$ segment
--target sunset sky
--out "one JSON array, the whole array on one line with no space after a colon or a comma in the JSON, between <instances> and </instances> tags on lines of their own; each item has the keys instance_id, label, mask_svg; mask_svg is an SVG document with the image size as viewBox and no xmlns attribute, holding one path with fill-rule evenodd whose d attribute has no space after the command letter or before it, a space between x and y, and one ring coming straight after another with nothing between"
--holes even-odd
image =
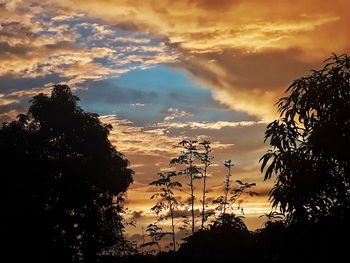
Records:
<instances>
[{"instance_id":1,"label":"sunset sky","mask_svg":"<svg viewBox=\"0 0 350 263\"><path fill-rule=\"evenodd\" d=\"M155 188L148 185L156 176L157 172L167 170L169 161L178 151L171 146L185 138L205 138L212 142L215 159L210 169L209 192L210 199L221 194L225 171L222 166L223 161L230 159L236 164L233 170L234 179L257 183L256 190L261 196L245 199L242 205L246 212L246 222L251 229L261 228L262 220L258 216L271 210L266 197L273 181L263 182L258 161L268 147L263 142L266 125L277 116L274 104L293 80L310 73L310 69L319 69L325 59L333 53L340 54L350 52L350 1L346 0L176 0L0 0L0 122L9 121L28 108L30 98L40 92L49 94L53 84L68 84L80 98L80 104L86 111L99 113L103 122L111 123L114 128L110 136L111 142L131 161L131 168L135 170L134 183L129 188L127 204L139 221L138 226L132 233L140 233L140 228L153 220L149 209L155 202L149 199ZM197 190L201 187L198 181Z\"/></svg>"}]
</instances>

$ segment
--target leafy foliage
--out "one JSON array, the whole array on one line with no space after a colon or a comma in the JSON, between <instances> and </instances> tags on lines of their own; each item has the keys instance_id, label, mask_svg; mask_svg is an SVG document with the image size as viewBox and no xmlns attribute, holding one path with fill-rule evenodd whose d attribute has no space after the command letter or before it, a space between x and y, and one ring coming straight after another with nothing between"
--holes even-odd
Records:
<instances>
[{"instance_id":1,"label":"leafy foliage","mask_svg":"<svg viewBox=\"0 0 350 263\"><path fill-rule=\"evenodd\" d=\"M171 171L173 172L158 173L159 179L151 182L150 185L152 185L160 187L159 193L152 195L151 199L156 198L158 199L157 204L150 209L155 212L159 216L158 220L160 221L167 220L169 215L171 219L171 225L172 231L171 233L173 240L172 244L174 252L176 249L175 228L174 219L174 210L177 209L180 204L177 200L174 194L173 189L182 187L181 183L177 181L173 181L173 177L177 176L177 172ZM161 212L170 212L165 214Z\"/></svg>"},{"instance_id":2,"label":"leafy foliage","mask_svg":"<svg viewBox=\"0 0 350 263\"><path fill-rule=\"evenodd\" d=\"M207 187L207 181L208 177L207 175L209 166L211 165L214 158L211 154L212 151L211 146L211 142L203 139L199 143L199 144L203 149L203 151L199 152L197 156L197 157L203 166L204 166L202 174L203 186L203 193L201 203L202 203L201 222L201 229L204 229L204 224L212 213L205 212L206 208L208 205L206 201Z\"/></svg>"},{"instance_id":3,"label":"leafy foliage","mask_svg":"<svg viewBox=\"0 0 350 263\"><path fill-rule=\"evenodd\" d=\"M164 232L162 231L163 229L156 224L151 224L147 226L146 231L149 237L151 237L151 241L144 243L141 246L141 248L148 247L147 253L156 253L156 250L152 249L153 246L156 246L161 253L161 247L159 243L162 238L167 235L171 235L173 233L168 232Z\"/></svg>"},{"instance_id":4,"label":"leafy foliage","mask_svg":"<svg viewBox=\"0 0 350 263\"><path fill-rule=\"evenodd\" d=\"M245 225L241 217L236 217L235 215L225 214L224 224L217 222L207 228L196 231L195 234L185 238L185 242L181 247L179 251L187 262L192 262L197 260L201 262L210 262L214 261L221 262L227 262L232 261L233 257L236 260L247 260L252 258L249 252L255 241Z\"/></svg>"},{"instance_id":5,"label":"leafy foliage","mask_svg":"<svg viewBox=\"0 0 350 263\"><path fill-rule=\"evenodd\" d=\"M199 154L197 145L199 141L193 140L183 140L173 147L181 148L180 155L176 158L172 159L170 162L171 165L185 165L185 168L181 171L177 173L180 175L184 175L189 181L188 185L190 188L190 197L189 202L190 200L191 218L191 225L192 235L195 231L195 213L194 209L195 197L194 192L195 188L194 184L194 180L201 179L201 168L194 164Z\"/></svg>"},{"instance_id":6,"label":"leafy foliage","mask_svg":"<svg viewBox=\"0 0 350 263\"><path fill-rule=\"evenodd\" d=\"M248 194L251 196L257 195L259 194L251 190L246 190L255 186L255 183L246 183L239 180L236 180L239 186L238 188L232 188L231 182L232 184L231 176L232 178L231 169L234 165L231 160L225 160L224 165L228 171L225 176L224 187L224 195L218 197L211 202L216 206L216 210L220 213L218 218L214 221L214 225L228 223L224 220L230 220L233 218L239 218L234 216L233 212L234 210L234 206L240 198L242 194ZM239 204L238 208L244 215L243 209ZM232 213L227 213L228 208Z\"/></svg>"},{"instance_id":7,"label":"leafy foliage","mask_svg":"<svg viewBox=\"0 0 350 263\"><path fill-rule=\"evenodd\" d=\"M350 59L348 55L334 56L326 60L322 70L313 70L311 75L295 80L286 91L287 96L280 99L277 104L280 118L269 124L265 134L265 139L270 141L270 149L261 159L261 169L265 174L265 181L276 174L277 178L274 186L270 193L270 199L274 207L279 207L283 213L288 212L288 221L298 222L303 221L317 221L325 216L336 215L342 216L345 210L349 208L350 194L350 81Z\"/></svg>"},{"instance_id":8,"label":"leafy foliage","mask_svg":"<svg viewBox=\"0 0 350 263\"><path fill-rule=\"evenodd\" d=\"M3 211L1 235L8 245L8 251L15 251L18 243L26 243L26 259L33 257L50 257L51 262L89 261L96 262L98 256L123 241L120 232L122 228L120 213L120 204L115 197L125 191L132 180L133 171L127 168L129 162L110 143L108 136L112 126L100 123L97 114L84 112L77 104L78 98L72 94L68 86L56 85L53 89L50 97L43 94L34 97L27 113L19 115L17 120L3 124L0 130L0 157L2 164L0 200Z\"/></svg>"}]
</instances>

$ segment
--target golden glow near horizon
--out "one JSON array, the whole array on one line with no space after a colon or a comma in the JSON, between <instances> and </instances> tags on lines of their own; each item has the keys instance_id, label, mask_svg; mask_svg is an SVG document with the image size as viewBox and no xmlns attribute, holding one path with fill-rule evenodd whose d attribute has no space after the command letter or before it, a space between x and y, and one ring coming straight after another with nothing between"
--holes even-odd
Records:
<instances>
[{"instance_id":1,"label":"golden glow near horizon","mask_svg":"<svg viewBox=\"0 0 350 263\"><path fill-rule=\"evenodd\" d=\"M154 124L150 127L138 127L126 120L120 120L114 115L107 115L100 118L103 122L112 124L114 128L110 135L110 140L121 152L126 153L127 157L131 162L131 167L135 172L135 181L128 190L126 207L140 215L137 219L138 223L138 228L128 228L129 235L140 234L140 226L145 227L156 219L155 215L150 209L157 201L149 199L158 189L148 184L157 177L157 173L177 169L176 167L169 167L169 161L179 154L179 149L171 147L182 140L183 136L168 136L166 132L170 129L193 130L203 134L210 130L211 136L202 136L202 138L211 139L214 159L214 163L208 169L208 189L207 199L209 204L208 209L216 208L210 202L223 194L223 183L226 171L222 164L227 156L233 157L234 161L239 163L233 169L233 181L240 180L251 183L256 181L257 187L252 189L260 194L256 197L242 196L240 205L236 203L234 212L248 218L247 223L250 229L261 228L264 220L258 216L270 212L271 206L267 200L267 194L272 182L262 182L262 178L258 173L258 159L266 151L266 147L262 143L262 139L252 133L252 126L258 135L267 123L262 121L231 122L227 121L207 122L176 122L168 123L164 122ZM232 139L237 144L213 141L217 133L221 133L226 128L231 136L236 133ZM197 197L202 195L202 181L198 179L195 183L195 192ZM252 151L246 140L261 140L261 145ZM185 203L189 196L183 192L175 191L180 201ZM186 180L180 176L176 179L184 185L183 191L188 191ZM198 215L202 205L197 201L195 208ZM244 213L237 207L239 206L244 209ZM164 226L168 226L168 222L163 222ZM247 135L249 137L242 136L242 133ZM181 217L176 220L181 222ZM254 138L249 138L250 134Z\"/></svg>"}]
</instances>

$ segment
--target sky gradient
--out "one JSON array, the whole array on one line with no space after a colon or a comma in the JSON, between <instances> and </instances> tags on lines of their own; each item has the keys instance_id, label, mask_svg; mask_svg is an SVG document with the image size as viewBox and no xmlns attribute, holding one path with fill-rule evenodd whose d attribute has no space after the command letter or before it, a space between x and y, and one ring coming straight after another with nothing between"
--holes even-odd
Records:
<instances>
[{"instance_id":1,"label":"sky gradient","mask_svg":"<svg viewBox=\"0 0 350 263\"><path fill-rule=\"evenodd\" d=\"M263 182L258 161L268 147L262 142L266 125L277 116L274 104L293 80L321 67L322 61L332 54L349 53L350 47L349 29L350 19L349 14L350 2L346 0L323 1L319 0L248 0L182 0L178 1L126 0L0 0L0 122L9 121L28 108L30 98L40 92L48 94L53 84L68 84L81 99L80 104L85 110L100 114L103 122L112 123L114 128L110 137L111 141L131 162L131 166L135 171L134 183L129 189L127 204L139 221L138 228L130 231L137 235L139 228L152 220L149 208L155 202L148 199L155 189L147 184L156 178L156 173L167 169L169 160L178 153L171 146L185 138L203 138L211 140L214 150L215 162L210 169L209 192L208 197L212 198L220 194L224 177L223 162L231 158L236 165L233 170L234 178L257 183L256 191L261 193L258 197L247 198L242 205L245 209L248 226L253 229L261 227L262 220L257 217L270 210L266 194L274 181Z\"/></svg>"}]
</instances>

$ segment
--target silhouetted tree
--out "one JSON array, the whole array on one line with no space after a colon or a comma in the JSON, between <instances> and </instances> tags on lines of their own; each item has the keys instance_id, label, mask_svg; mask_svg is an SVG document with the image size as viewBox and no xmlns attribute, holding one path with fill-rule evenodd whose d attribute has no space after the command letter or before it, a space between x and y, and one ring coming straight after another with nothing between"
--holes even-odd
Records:
<instances>
[{"instance_id":1,"label":"silhouetted tree","mask_svg":"<svg viewBox=\"0 0 350 263\"><path fill-rule=\"evenodd\" d=\"M172 178L178 175L175 171L170 172L158 173L159 179L151 182L150 185L152 185L160 187L159 193L152 195L151 199L156 198L158 199L157 204L150 209L155 211L158 216L159 221L167 220L170 215L171 223L172 245L174 252L176 249L175 228L174 217L174 211L178 208L179 204L177 200L173 191L176 188L181 188L182 184L180 182L172 180L174 179Z\"/></svg>"},{"instance_id":2,"label":"silhouetted tree","mask_svg":"<svg viewBox=\"0 0 350 263\"><path fill-rule=\"evenodd\" d=\"M197 159L199 152L197 147L198 141L194 140L184 140L174 146L181 149L180 155L176 158L172 159L170 163L172 165L176 165L181 164L186 166L179 174L184 175L189 181L188 185L190 188L190 195L191 217L191 226L192 234L194 234L195 228L195 213L194 206L195 200L194 189L195 191L194 181L201 178L200 173L200 168L194 163Z\"/></svg>"},{"instance_id":3,"label":"silhouetted tree","mask_svg":"<svg viewBox=\"0 0 350 263\"><path fill-rule=\"evenodd\" d=\"M238 201L242 194L248 194L251 196L257 195L259 194L251 190L246 190L255 186L255 183L246 183L239 180L234 181L240 186L237 188L232 188L231 183L232 183L231 176L232 178L231 169L234 165L231 160L225 160L224 165L227 169L227 174L225 175L224 188L224 195L220 196L212 201L213 205L217 205L215 209L220 213L218 218L214 222L214 224L226 224L225 220L231 220L232 216L234 216L233 209L234 211L234 204ZM243 214L243 209L239 204L238 208ZM231 213L227 213L227 209L231 209Z\"/></svg>"},{"instance_id":4,"label":"silhouetted tree","mask_svg":"<svg viewBox=\"0 0 350 263\"><path fill-rule=\"evenodd\" d=\"M196 231L195 234L185 238L183 243L180 248L179 252L186 263L195 261L202 262L229 262L233 260L238 261L254 262L251 260L254 252L250 251L255 241L244 223L241 217L237 217L232 214L226 214L226 219L223 223L218 221L211 225L207 228Z\"/></svg>"},{"instance_id":5,"label":"silhouetted tree","mask_svg":"<svg viewBox=\"0 0 350 263\"><path fill-rule=\"evenodd\" d=\"M161 252L161 247L160 243L159 243L164 236L172 234L169 232L163 232L163 231L162 227L160 227L155 223L156 224L151 224L147 226L146 231L148 235L151 239L151 241L143 243L141 246L141 248L146 247L148 247L147 253L156 253L156 250L152 250L152 247L155 246L158 248L159 252Z\"/></svg>"},{"instance_id":6,"label":"silhouetted tree","mask_svg":"<svg viewBox=\"0 0 350 263\"><path fill-rule=\"evenodd\" d=\"M232 174L231 173L231 169L234 165L231 160L228 160L224 162L224 166L228 169L228 171L226 175L224 191L223 205L222 212L224 216L226 213L226 208L228 204L227 201L228 196L229 192L231 189L231 178Z\"/></svg>"},{"instance_id":7,"label":"silhouetted tree","mask_svg":"<svg viewBox=\"0 0 350 263\"><path fill-rule=\"evenodd\" d=\"M334 56L326 60L326 64L323 69L314 71L308 76L295 80L286 91L287 95L278 101L278 110L280 114L280 118L269 124L265 134L265 139L270 141L270 149L261 159L262 163L261 170L265 172L265 180L271 178L273 174L278 175L275 184L270 193L270 199L274 207L280 207L281 211L288 213L288 222L318 221L325 216L337 215L343 218L345 211L349 211L350 159L350 57L346 55Z\"/></svg>"},{"instance_id":8,"label":"silhouetted tree","mask_svg":"<svg viewBox=\"0 0 350 263\"><path fill-rule=\"evenodd\" d=\"M265 226L271 223L278 222L284 222L285 217L283 213L281 213L274 211L270 211L269 213L265 213L259 216L259 218L265 217L268 220L265 222Z\"/></svg>"},{"instance_id":9,"label":"silhouetted tree","mask_svg":"<svg viewBox=\"0 0 350 263\"><path fill-rule=\"evenodd\" d=\"M107 139L112 126L100 122L97 114L86 112L77 105L78 97L74 96L67 85L55 85L50 96L40 94L34 97L26 114L20 114L16 120L9 123L4 123L0 129L0 138L1 180L0 199L2 212L1 237L8 253L16 262L16 257L23 257L28 261L33 258L37 262L68 262L75 261L96 262L99 256L122 241L120 233L122 226L119 213L120 207L116 196L125 191L132 180L133 171L127 168L128 162Z\"/></svg>"},{"instance_id":10,"label":"silhouetted tree","mask_svg":"<svg viewBox=\"0 0 350 263\"><path fill-rule=\"evenodd\" d=\"M126 197L126 192L121 192L115 199L114 203L116 204L117 211L114 211L114 214L110 214L113 218L118 218L118 225L114 226L114 232L116 232L118 238L118 242L117 242L107 250L103 253L105 258L107 256L118 257L123 257L133 255L138 253L137 246L137 242L128 240L125 236L126 227L136 227L136 219L132 217L131 219L127 219L128 216L134 213L124 206L124 202ZM116 216L115 212L117 212L117 217Z\"/></svg>"},{"instance_id":11,"label":"silhouetted tree","mask_svg":"<svg viewBox=\"0 0 350 263\"><path fill-rule=\"evenodd\" d=\"M203 193L201 203L202 203L201 220L201 229L205 228L204 227L204 224L207 219L211 214L212 213L207 213L206 214L205 209L207 205L206 201L207 187L207 182L208 174L207 176L209 166L212 164L213 156L211 156L211 151L212 153L211 146L211 142L207 140L203 140L198 144L203 147L203 151L198 154L198 158L204 167L202 170L203 170L202 174L203 184Z\"/></svg>"}]
</instances>

